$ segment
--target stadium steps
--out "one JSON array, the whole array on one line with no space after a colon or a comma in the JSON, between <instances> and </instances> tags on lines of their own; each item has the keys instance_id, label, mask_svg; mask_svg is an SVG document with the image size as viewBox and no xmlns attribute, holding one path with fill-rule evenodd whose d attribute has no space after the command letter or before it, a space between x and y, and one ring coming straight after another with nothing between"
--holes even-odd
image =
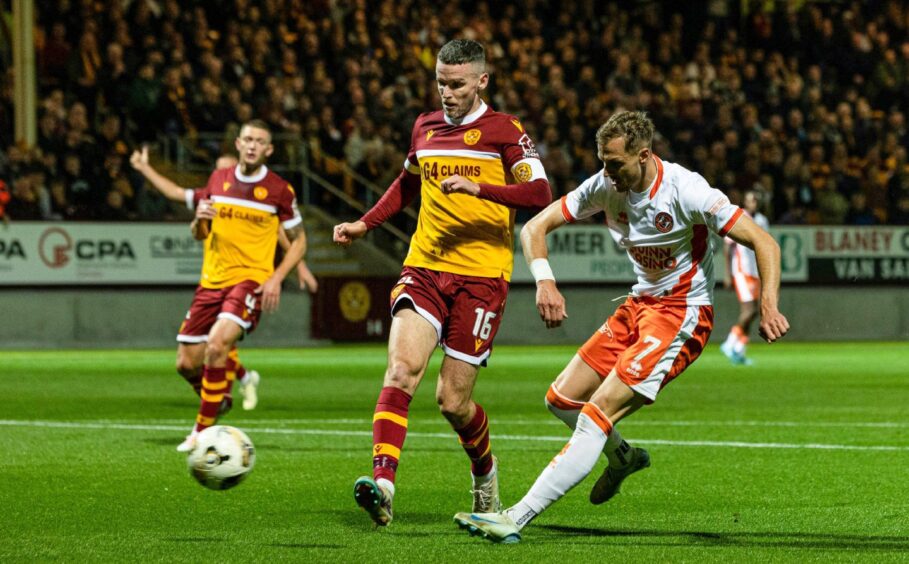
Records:
<instances>
[{"instance_id":1,"label":"stadium steps","mask_svg":"<svg viewBox=\"0 0 909 564\"><path fill-rule=\"evenodd\" d=\"M401 270L401 260L387 254L365 238L346 248L336 245L332 238L333 227L341 221L319 208L309 205L302 210L306 227L308 249L306 259L309 268L317 276L396 276Z\"/></svg>"}]
</instances>

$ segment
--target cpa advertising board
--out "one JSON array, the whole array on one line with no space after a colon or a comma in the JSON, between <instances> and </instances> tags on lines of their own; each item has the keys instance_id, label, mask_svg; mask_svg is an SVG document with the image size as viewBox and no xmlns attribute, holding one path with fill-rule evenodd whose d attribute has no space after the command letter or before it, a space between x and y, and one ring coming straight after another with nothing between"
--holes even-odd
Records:
<instances>
[{"instance_id":1,"label":"cpa advertising board","mask_svg":"<svg viewBox=\"0 0 909 564\"><path fill-rule=\"evenodd\" d=\"M187 223L75 223L13 222L5 227L0 227L0 285L152 284L157 285L191 285L198 283L202 259L202 245L191 237Z\"/></svg>"}]
</instances>

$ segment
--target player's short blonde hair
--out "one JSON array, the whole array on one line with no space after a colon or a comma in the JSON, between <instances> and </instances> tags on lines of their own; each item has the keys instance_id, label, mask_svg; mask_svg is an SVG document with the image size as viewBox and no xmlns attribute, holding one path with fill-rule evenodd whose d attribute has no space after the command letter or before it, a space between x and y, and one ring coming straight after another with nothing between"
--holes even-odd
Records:
<instances>
[{"instance_id":1,"label":"player's short blonde hair","mask_svg":"<svg viewBox=\"0 0 909 564\"><path fill-rule=\"evenodd\" d=\"M644 111L622 111L614 114L599 128L596 134L597 145L604 146L613 139L620 137L625 138L625 153L634 153L643 148L651 148L654 132L654 124Z\"/></svg>"}]
</instances>

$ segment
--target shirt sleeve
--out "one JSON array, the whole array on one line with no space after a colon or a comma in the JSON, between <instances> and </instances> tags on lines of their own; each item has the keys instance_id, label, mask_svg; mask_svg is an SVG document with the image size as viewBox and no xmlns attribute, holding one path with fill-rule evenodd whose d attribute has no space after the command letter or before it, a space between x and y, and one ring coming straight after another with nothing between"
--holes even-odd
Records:
<instances>
[{"instance_id":1,"label":"shirt sleeve","mask_svg":"<svg viewBox=\"0 0 909 564\"><path fill-rule=\"evenodd\" d=\"M502 131L503 141L500 151L502 156L503 165L508 170L518 183L528 183L535 180L548 180L538 152L534 143L517 118L513 116L507 116L509 123L505 124Z\"/></svg>"},{"instance_id":2,"label":"shirt sleeve","mask_svg":"<svg viewBox=\"0 0 909 564\"><path fill-rule=\"evenodd\" d=\"M562 198L561 203L562 214L565 221L571 223L591 216L605 209L605 194L609 182L603 177L602 173L598 172L587 179L580 185Z\"/></svg>"},{"instance_id":3,"label":"shirt sleeve","mask_svg":"<svg viewBox=\"0 0 909 564\"><path fill-rule=\"evenodd\" d=\"M290 229L302 223L302 217L299 211L295 192L292 186L288 183L278 203L277 210L278 218L285 230Z\"/></svg>"},{"instance_id":4,"label":"shirt sleeve","mask_svg":"<svg viewBox=\"0 0 909 564\"><path fill-rule=\"evenodd\" d=\"M722 237L726 236L744 212L741 208L731 203L726 195L719 190L711 187L704 178L696 173L692 173L692 177L681 191L684 212L691 217L693 223L706 225L713 231Z\"/></svg>"},{"instance_id":5,"label":"shirt sleeve","mask_svg":"<svg viewBox=\"0 0 909 564\"><path fill-rule=\"evenodd\" d=\"M211 194L211 187L217 185L218 181L216 177L219 171L215 170L211 174L205 186L201 188L191 189L187 189L184 194L186 199L186 203L189 210L194 211L199 201L205 199L209 199Z\"/></svg>"}]
</instances>

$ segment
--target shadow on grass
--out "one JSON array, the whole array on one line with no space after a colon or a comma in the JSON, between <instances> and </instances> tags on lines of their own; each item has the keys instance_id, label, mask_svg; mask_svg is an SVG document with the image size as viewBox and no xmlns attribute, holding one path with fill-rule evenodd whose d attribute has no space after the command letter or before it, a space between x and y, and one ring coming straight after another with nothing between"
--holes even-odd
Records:
<instances>
[{"instance_id":1,"label":"shadow on grass","mask_svg":"<svg viewBox=\"0 0 909 564\"><path fill-rule=\"evenodd\" d=\"M909 551L909 536L871 536L851 534L821 533L761 532L717 532L681 531L603 529L554 525L540 525L538 528L562 534L539 540L542 542L564 542L562 535L592 537L627 538L637 544L660 546L686 546L719 547L728 546L795 549L868 550L887 551Z\"/></svg>"}]
</instances>

